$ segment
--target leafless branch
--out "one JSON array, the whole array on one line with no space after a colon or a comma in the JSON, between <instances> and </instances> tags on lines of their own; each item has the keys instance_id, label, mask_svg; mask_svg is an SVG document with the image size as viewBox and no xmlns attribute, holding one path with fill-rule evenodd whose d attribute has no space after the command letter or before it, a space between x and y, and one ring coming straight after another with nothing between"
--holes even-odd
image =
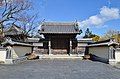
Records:
<instances>
[{"instance_id":1,"label":"leafless branch","mask_svg":"<svg viewBox=\"0 0 120 79\"><path fill-rule=\"evenodd\" d=\"M12 21L12 23L18 23L23 30L24 30L24 34L28 35L29 33L34 32L35 29L37 28L35 24L35 21L37 17L37 14L33 15L34 16L30 15L27 15L27 9L28 11L31 7L32 6L30 2L28 1L30 0L12 0L12 2L8 2L7 0L3 0L4 2L3 6L1 7L3 7L3 11L1 15L2 18L0 18L0 24L2 24L2 25L7 22ZM29 22L29 26L28 24Z\"/></svg>"},{"instance_id":2,"label":"leafless branch","mask_svg":"<svg viewBox=\"0 0 120 79\"><path fill-rule=\"evenodd\" d=\"M2 15L2 19L1 22L3 22L13 19L17 20L15 19L19 16L16 15L18 14L25 11L31 7L30 3L26 0L14 0L13 2L9 3L8 4L7 0L4 0L4 7L3 5L4 8L4 12L3 10L1 17Z\"/></svg>"}]
</instances>

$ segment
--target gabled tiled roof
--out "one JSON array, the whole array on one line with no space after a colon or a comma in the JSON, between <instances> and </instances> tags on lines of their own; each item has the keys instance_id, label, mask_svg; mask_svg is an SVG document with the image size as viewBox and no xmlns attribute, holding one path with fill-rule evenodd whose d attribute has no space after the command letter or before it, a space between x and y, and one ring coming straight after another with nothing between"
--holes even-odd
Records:
<instances>
[{"instance_id":1,"label":"gabled tiled roof","mask_svg":"<svg viewBox=\"0 0 120 79\"><path fill-rule=\"evenodd\" d=\"M62 22L44 22L43 24L42 22L40 33L43 34L57 34L55 33L60 34L69 34L73 33L77 34L81 32L80 31L78 27L78 24L75 22L68 22L70 23L66 22L68 23Z\"/></svg>"},{"instance_id":2,"label":"gabled tiled roof","mask_svg":"<svg viewBox=\"0 0 120 79\"><path fill-rule=\"evenodd\" d=\"M108 40L101 41L92 43L89 43L88 47L89 47L102 46L108 46L115 45L119 45L119 43L118 43L112 39L108 39Z\"/></svg>"},{"instance_id":3,"label":"gabled tiled roof","mask_svg":"<svg viewBox=\"0 0 120 79\"><path fill-rule=\"evenodd\" d=\"M12 41L11 39L6 39L5 42L2 43L3 46L9 45L16 46L27 46L32 47L33 45L27 43L19 42Z\"/></svg>"},{"instance_id":4,"label":"gabled tiled roof","mask_svg":"<svg viewBox=\"0 0 120 79\"><path fill-rule=\"evenodd\" d=\"M22 31L24 30L14 24L9 28L7 29L9 30L5 31L5 35L16 35L23 34L24 31Z\"/></svg>"}]
</instances>

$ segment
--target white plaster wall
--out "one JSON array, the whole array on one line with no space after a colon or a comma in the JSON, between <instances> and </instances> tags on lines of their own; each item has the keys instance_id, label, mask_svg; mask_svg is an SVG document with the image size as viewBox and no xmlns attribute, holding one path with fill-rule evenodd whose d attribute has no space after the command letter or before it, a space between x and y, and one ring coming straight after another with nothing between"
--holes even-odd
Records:
<instances>
[{"instance_id":1,"label":"white plaster wall","mask_svg":"<svg viewBox=\"0 0 120 79\"><path fill-rule=\"evenodd\" d=\"M102 58L108 59L109 53L109 47L107 46L100 46L98 47L89 47L89 53L90 53Z\"/></svg>"},{"instance_id":2,"label":"white plaster wall","mask_svg":"<svg viewBox=\"0 0 120 79\"><path fill-rule=\"evenodd\" d=\"M6 58L6 50L0 50L0 61L1 61L5 62Z\"/></svg>"},{"instance_id":3,"label":"white plaster wall","mask_svg":"<svg viewBox=\"0 0 120 79\"><path fill-rule=\"evenodd\" d=\"M12 59L14 59L18 58L18 57L13 47L9 46L7 47L10 51L11 50L12 57L11 55Z\"/></svg>"},{"instance_id":4,"label":"white plaster wall","mask_svg":"<svg viewBox=\"0 0 120 79\"><path fill-rule=\"evenodd\" d=\"M34 46L43 46L43 43L33 43Z\"/></svg>"},{"instance_id":5,"label":"white plaster wall","mask_svg":"<svg viewBox=\"0 0 120 79\"><path fill-rule=\"evenodd\" d=\"M115 61L120 62L120 49L117 49L115 52Z\"/></svg>"},{"instance_id":6,"label":"white plaster wall","mask_svg":"<svg viewBox=\"0 0 120 79\"><path fill-rule=\"evenodd\" d=\"M87 46L89 44L85 43L78 43L77 46Z\"/></svg>"},{"instance_id":7,"label":"white plaster wall","mask_svg":"<svg viewBox=\"0 0 120 79\"><path fill-rule=\"evenodd\" d=\"M27 53L31 53L32 51L32 47L20 46L13 46L13 48L18 57L23 56Z\"/></svg>"}]
</instances>

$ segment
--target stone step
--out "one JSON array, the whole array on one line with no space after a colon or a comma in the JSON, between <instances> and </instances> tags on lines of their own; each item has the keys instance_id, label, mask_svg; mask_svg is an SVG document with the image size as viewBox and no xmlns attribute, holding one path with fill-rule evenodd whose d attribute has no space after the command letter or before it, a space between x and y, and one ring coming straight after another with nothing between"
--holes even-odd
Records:
<instances>
[{"instance_id":1,"label":"stone step","mask_svg":"<svg viewBox=\"0 0 120 79\"><path fill-rule=\"evenodd\" d=\"M45 58L52 59L56 59L54 58L61 59L83 59L83 57L82 56L74 55L39 55L39 58L41 58L45 59L43 58L47 59Z\"/></svg>"},{"instance_id":2,"label":"stone step","mask_svg":"<svg viewBox=\"0 0 120 79\"><path fill-rule=\"evenodd\" d=\"M2 64L15 64L23 62L27 60L27 57L26 56L22 56L24 57L20 57L15 59L7 59L6 58L5 63Z\"/></svg>"},{"instance_id":3,"label":"stone step","mask_svg":"<svg viewBox=\"0 0 120 79\"><path fill-rule=\"evenodd\" d=\"M13 59L6 59L4 64L13 64Z\"/></svg>"}]
</instances>

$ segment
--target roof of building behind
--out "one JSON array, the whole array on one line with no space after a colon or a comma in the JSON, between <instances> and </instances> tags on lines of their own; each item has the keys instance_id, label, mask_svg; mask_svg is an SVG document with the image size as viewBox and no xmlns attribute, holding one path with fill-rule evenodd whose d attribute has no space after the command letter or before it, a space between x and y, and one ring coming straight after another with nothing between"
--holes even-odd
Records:
<instances>
[{"instance_id":1,"label":"roof of building behind","mask_svg":"<svg viewBox=\"0 0 120 79\"><path fill-rule=\"evenodd\" d=\"M63 34L66 33L64 34L68 33L66 34L76 33L76 34L80 33L80 31L78 27L78 23L76 22L44 22L43 24L42 22L40 33L43 34L47 33L48 34L57 34L55 33L59 34Z\"/></svg>"},{"instance_id":2,"label":"roof of building behind","mask_svg":"<svg viewBox=\"0 0 120 79\"><path fill-rule=\"evenodd\" d=\"M108 46L115 45L119 45L119 43L118 43L113 39L109 39L107 40L96 42L91 43L93 42L89 43L88 47L89 45L89 47L102 46Z\"/></svg>"},{"instance_id":3,"label":"roof of building behind","mask_svg":"<svg viewBox=\"0 0 120 79\"><path fill-rule=\"evenodd\" d=\"M16 25L14 24L13 23L11 27L6 30L8 31L5 31L5 35L16 35L23 34L24 30Z\"/></svg>"}]
</instances>

